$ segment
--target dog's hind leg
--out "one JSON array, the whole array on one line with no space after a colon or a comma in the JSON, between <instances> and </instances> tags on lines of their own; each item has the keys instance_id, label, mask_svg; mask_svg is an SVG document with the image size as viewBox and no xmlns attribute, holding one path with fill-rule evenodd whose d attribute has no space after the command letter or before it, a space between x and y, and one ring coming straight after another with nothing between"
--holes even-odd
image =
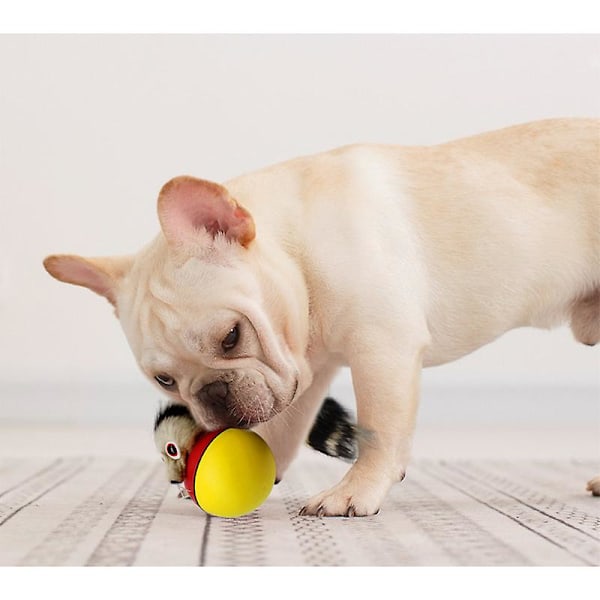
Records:
<instances>
[{"instance_id":1,"label":"dog's hind leg","mask_svg":"<svg viewBox=\"0 0 600 600\"><path fill-rule=\"evenodd\" d=\"M575 337L578 341L590 346L592 346L600 342L600 288L594 290L592 293L577 301L572 308L570 326Z\"/></svg>"},{"instance_id":2,"label":"dog's hind leg","mask_svg":"<svg viewBox=\"0 0 600 600\"><path fill-rule=\"evenodd\" d=\"M588 482L587 485L587 490L592 492L592 495L596 496L600 496L600 475L596 477L595 477Z\"/></svg>"},{"instance_id":3,"label":"dog's hind leg","mask_svg":"<svg viewBox=\"0 0 600 600\"><path fill-rule=\"evenodd\" d=\"M596 289L592 293L576 302L573 307L571 314L571 328L576 339L584 344L592 346L596 344L600 341L600 289ZM591 492L595 496L600 496L600 475L588 481L586 489Z\"/></svg>"}]
</instances>

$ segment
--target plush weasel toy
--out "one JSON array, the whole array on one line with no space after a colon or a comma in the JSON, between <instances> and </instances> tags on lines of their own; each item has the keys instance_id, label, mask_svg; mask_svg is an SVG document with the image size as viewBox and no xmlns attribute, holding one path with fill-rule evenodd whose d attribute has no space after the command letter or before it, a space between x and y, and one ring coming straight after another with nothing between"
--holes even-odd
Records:
<instances>
[{"instance_id":1,"label":"plush weasel toy","mask_svg":"<svg viewBox=\"0 0 600 600\"><path fill-rule=\"evenodd\" d=\"M157 449L165 463L169 481L180 486L180 497L189 497L183 485L189 453L198 437L204 432L197 425L188 409L184 405L168 404L159 410L156 416L154 426L154 438ZM358 431L351 414L333 398L326 398L308 436L307 444L314 449L326 455L351 461L356 460Z\"/></svg>"}]
</instances>

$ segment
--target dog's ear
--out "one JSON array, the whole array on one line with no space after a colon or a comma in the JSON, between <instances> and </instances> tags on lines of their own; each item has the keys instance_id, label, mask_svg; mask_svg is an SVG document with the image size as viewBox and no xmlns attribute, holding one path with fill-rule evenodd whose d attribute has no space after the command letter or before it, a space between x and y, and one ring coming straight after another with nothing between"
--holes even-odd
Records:
<instances>
[{"instance_id":1,"label":"dog's ear","mask_svg":"<svg viewBox=\"0 0 600 600\"><path fill-rule=\"evenodd\" d=\"M176 247L191 241L196 237L197 231L204 229L214 237L221 234L245 247L251 243L255 236L255 226L251 214L236 202L224 187L215 183L186 176L181 176L173 179L163 186L158 199L158 213L161 227L169 245Z\"/></svg>"},{"instance_id":2,"label":"dog's ear","mask_svg":"<svg viewBox=\"0 0 600 600\"><path fill-rule=\"evenodd\" d=\"M116 295L120 282L130 269L133 261L132 257L83 258L75 255L54 255L46 257L43 264L48 273L58 280L63 282L85 287L106 298L112 305L116 307Z\"/></svg>"}]
</instances>

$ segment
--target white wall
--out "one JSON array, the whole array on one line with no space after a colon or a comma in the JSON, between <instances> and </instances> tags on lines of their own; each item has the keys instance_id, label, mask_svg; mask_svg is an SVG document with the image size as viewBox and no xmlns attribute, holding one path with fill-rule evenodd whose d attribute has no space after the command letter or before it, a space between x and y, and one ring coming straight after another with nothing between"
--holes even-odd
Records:
<instances>
[{"instance_id":1,"label":"white wall","mask_svg":"<svg viewBox=\"0 0 600 600\"><path fill-rule=\"evenodd\" d=\"M108 303L89 292L57 283L47 275L40 264L45 255L57 252L97 255L135 251L156 233L155 199L160 186L175 174L188 173L219 181L270 163L356 141L414 144L434 143L523 121L556 116L598 116L600 109L600 45L598 36L293 36L0 36L0 395L6 411L31 415L31 405L14 404L20 390L76 382L85 385L97 383L144 385ZM598 386L599 349L577 345L566 328L551 332L519 330L463 360L426 372L426 385L503 384ZM51 409L43 403L36 414L41 417Z\"/></svg>"}]
</instances>

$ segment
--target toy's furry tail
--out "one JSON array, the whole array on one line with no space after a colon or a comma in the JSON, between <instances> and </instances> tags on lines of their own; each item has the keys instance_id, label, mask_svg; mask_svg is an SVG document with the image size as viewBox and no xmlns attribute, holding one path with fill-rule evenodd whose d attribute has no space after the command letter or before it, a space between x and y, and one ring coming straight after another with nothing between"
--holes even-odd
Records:
<instances>
[{"instance_id":1,"label":"toy's furry tail","mask_svg":"<svg viewBox=\"0 0 600 600\"><path fill-rule=\"evenodd\" d=\"M326 397L308 436L307 444L314 449L324 454L350 461L356 460L358 454L358 444L359 430L350 412L343 407L340 403L331 397Z\"/></svg>"}]
</instances>

